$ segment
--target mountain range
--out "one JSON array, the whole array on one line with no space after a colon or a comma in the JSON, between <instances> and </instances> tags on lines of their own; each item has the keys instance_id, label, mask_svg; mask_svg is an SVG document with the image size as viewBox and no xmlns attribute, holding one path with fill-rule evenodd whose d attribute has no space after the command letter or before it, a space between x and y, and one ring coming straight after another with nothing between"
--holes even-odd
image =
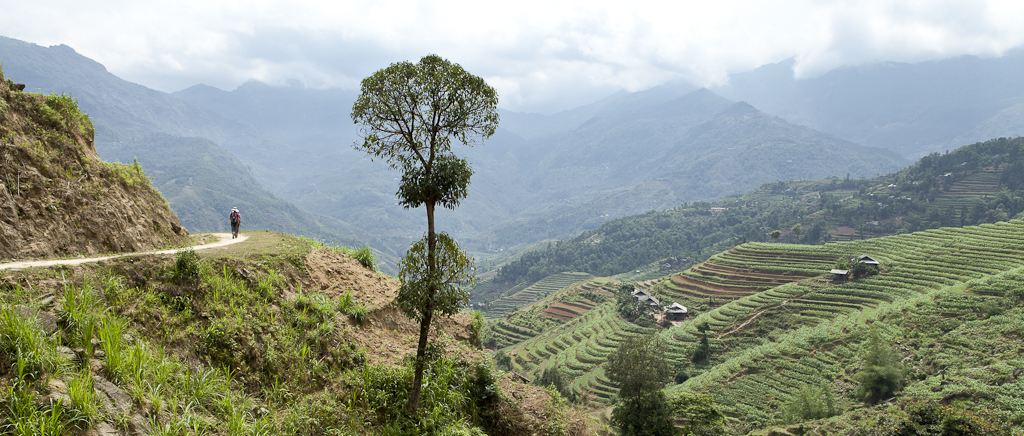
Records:
<instances>
[{"instance_id":1,"label":"mountain range","mask_svg":"<svg viewBox=\"0 0 1024 436\"><path fill-rule=\"evenodd\" d=\"M839 70L816 79L786 81L784 62L736 76L729 88L699 89L687 83L671 83L636 93L621 92L586 106L550 115L502 111L499 131L482 146L459 150L475 167L469 198L456 210L439 212L439 227L451 232L479 256L498 256L544 238L567 238L616 218L744 192L775 180L874 175L890 172L906 164L902 156L931 151L970 135L1012 135L1021 128L1011 110L1024 95L1020 87L1007 86L1005 95L982 106L975 95L956 105L956 92L916 86L891 95L909 71L933 72L937 86L972 80L970 65L986 65L988 77L1005 77L1021 56L1016 52L998 59L963 58L915 65L897 64ZM66 46L45 47L0 37L0 61L9 78L27 85L26 91L71 93L96 123L96 147L103 159L129 162L138 159L190 231L223 230L228 224L220 217L234 205L249 213L245 226L301 233L329 242L351 245L367 243L385 255L385 266L423 232L422 212L402 209L394 198L399 174L355 151L350 145L360 137L348 114L356 92L337 89L311 89L295 83L280 87L250 81L229 92L203 85L168 94L125 81ZM892 128L888 137L866 127L873 124L943 125L940 132ZM905 116L907 108L924 107L935 99L950 103L946 112L925 110ZM952 121L947 114L970 110L973 116ZM962 89L996 89L999 82Z\"/></svg>"}]
</instances>

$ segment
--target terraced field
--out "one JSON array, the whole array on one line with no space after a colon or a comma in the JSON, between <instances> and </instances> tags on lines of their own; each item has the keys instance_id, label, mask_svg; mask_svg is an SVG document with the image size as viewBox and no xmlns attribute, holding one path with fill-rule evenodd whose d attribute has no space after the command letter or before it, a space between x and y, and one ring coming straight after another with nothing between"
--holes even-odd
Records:
<instances>
[{"instance_id":1,"label":"terraced field","mask_svg":"<svg viewBox=\"0 0 1024 436\"><path fill-rule=\"evenodd\" d=\"M930 208L944 211L951 207L955 209L958 217L963 207L971 207L982 201L985 196L995 195L999 191L1000 171L982 171L970 175L952 184L949 190L943 192L936 197Z\"/></svg>"},{"instance_id":2,"label":"terraced field","mask_svg":"<svg viewBox=\"0 0 1024 436\"><path fill-rule=\"evenodd\" d=\"M574 379L569 388L577 395L599 403L607 402L616 393L616 389L604 374L600 366L617 346L619 342L630 336L644 333L652 330L639 327L620 318L615 312L615 302L607 301L566 323L562 328L551 330L503 350L513 358L514 369L526 374L539 374L543 369L553 365L557 367L566 375Z\"/></svg>"},{"instance_id":3,"label":"terraced field","mask_svg":"<svg viewBox=\"0 0 1024 436\"><path fill-rule=\"evenodd\" d=\"M994 281L1007 271L1024 268L1024 221L1017 221L963 228L947 228L861 241L803 248L824 257L866 251L882 263L884 272L876 276L838 285L819 279L810 279L786 284L738 299L698 317L683 327L661 332L677 362L685 362L701 336L694 326L702 322L710 324L713 360L706 371L674 388L711 393L731 416L751 420L766 412L766 394L771 393L776 408L804 386L829 384L845 375L841 373L858 354L866 323L884 319L889 315L939 301L940 315L951 317L962 315L967 305L957 303L969 288L987 289L985 284ZM745 244L741 249L771 254L772 244ZM764 337L769 331L786 327L788 331L769 340Z\"/></svg>"},{"instance_id":4,"label":"terraced field","mask_svg":"<svg viewBox=\"0 0 1024 436\"><path fill-rule=\"evenodd\" d=\"M530 304L534 303L556 291L572 284L594 277L585 273L560 273L545 278L515 293L492 302L483 310L485 317L491 319L500 318Z\"/></svg>"},{"instance_id":5,"label":"terraced field","mask_svg":"<svg viewBox=\"0 0 1024 436\"><path fill-rule=\"evenodd\" d=\"M503 348L517 344L537 335L550 328L558 327L562 324L586 313L613 296L613 289L621 283L616 280L605 278L592 278L587 280L571 284L551 293L526 307L498 320L490 320L488 328L493 336L495 348Z\"/></svg>"},{"instance_id":6,"label":"terraced field","mask_svg":"<svg viewBox=\"0 0 1024 436\"><path fill-rule=\"evenodd\" d=\"M539 315L563 321L569 321L584 314L600 304L597 300L614 297L614 285L618 283L604 279L593 279L575 284L567 296L549 304Z\"/></svg>"},{"instance_id":7,"label":"terraced field","mask_svg":"<svg viewBox=\"0 0 1024 436\"><path fill-rule=\"evenodd\" d=\"M735 288L730 294L702 291L697 295L729 295L723 305L696 316L682 326L665 329L645 329L620 319L614 312L614 303L608 301L572 318L559 328L540 333L507 348L517 371L536 374L553 364L572 378L571 391L594 402L607 404L617 392L601 367L622 338L653 331L661 335L670 359L694 377L669 389L711 393L729 416L751 423L768 418L805 385L855 385L846 369L855 366L868 324L885 325L879 321L927 303L935 306L940 316L950 322L975 307L962 302L971 295L963 292L971 288L980 295L1002 295L1006 290L991 283L1024 286L999 277L1016 269L1015 277L1024 276L1024 221L1015 221L964 228L946 228L866 240L813 246L751 242L712 258L692 273L672 276L655 287L667 293L681 288L680 283L694 283L698 289ZM881 274L842 284L831 283L827 273L837 257L869 254L882 263ZM695 327L706 321L712 357L700 366L689 362L702 336ZM678 290L676 296L690 295Z\"/></svg>"},{"instance_id":8,"label":"terraced field","mask_svg":"<svg viewBox=\"0 0 1024 436\"><path fill-rule=\"evenodd\" d=\"M654 290L658 295L666 295L678 300L689 300L691 304L714 297L720 301L739 298L769 289L776 286L820 275L834 264L840 252L822 251L809 246L782 244L750 243L712 257L703 263L659 283Z\"/></svg>"}]
</instances>

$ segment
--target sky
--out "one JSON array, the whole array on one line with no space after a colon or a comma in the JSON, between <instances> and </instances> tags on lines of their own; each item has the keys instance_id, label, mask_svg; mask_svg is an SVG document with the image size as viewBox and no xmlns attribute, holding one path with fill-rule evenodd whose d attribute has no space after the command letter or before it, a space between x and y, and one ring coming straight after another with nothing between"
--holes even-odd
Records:
<instances>
[{"instance_id":1,"label":"sky","mask_svg":"<svg viewBox=\"0 0 1024 436\"><path fill-rule=\"evenodd\" d=\"M918 62L964 55L996 57L1024 43L1024 1L978 0L758 0L678 1L614 0L425 1L193 0L156 1L118 0L71 1L33 0L0 5L0 35L46 46L64 44L97 61L118 77L169 93L202 83L230 91L250 79L277 85L296 84L314 88L339 87L356 90L361 79L394 62L412 60L433 52L457 63L497 88L502 109L551 113L585 104L621 90L637 91L681 79L706 88L727 85L730 74L793 58L795 78L813 78L836 68L880 62Z\"/></svg>"}]
</instances>

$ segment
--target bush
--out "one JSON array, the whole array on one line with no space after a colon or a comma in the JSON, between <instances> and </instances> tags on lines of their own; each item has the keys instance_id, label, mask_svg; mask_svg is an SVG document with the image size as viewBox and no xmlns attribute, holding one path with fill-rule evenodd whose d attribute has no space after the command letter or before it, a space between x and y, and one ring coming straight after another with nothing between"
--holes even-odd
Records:
<instances>
[{"instance_id":1,"label":"bush","mask_svg":"<svg viewBox=\"0 0 1024 436\"><path fill-rule=\"evenodd\" d=\"M790 424L806 421L822 419L837 415L839 412L836 406L836 397L828 385L815 387L811 386L804 386L786 405L783 411L783 421Z\"/></svg>"},{"instance_id":2,"label":"bush","mask_svg":"<svg viewBox=\"0 0 1024 436\"><path fill-rule=\"evenodd\" d=\"M366 268L373 271L377 271L378 269L375 257L371 248L367 245L363 245L361 248L355 249L348 249L347 253L358 261Z\"/></svg>"},{"instance_id":3,"label":"bush","mask_svg":"<svg viewBox=\"0 0 1024 436\"><path fill-rule=\"evenodd\" d=\"M857 398L869 404L873 404L891 397L904 386L906 379L905 370L899 361L900 357L894 350L886 345L877 329L872 325L865 349L864 360L864 369L853 376L861 383L855 392Z\"/></svg>"},{"instance_id":4,"label":"bush","mask_svg":"<svg viewBox=\"0 0 1024 436\"><path fill-rule=\"evenodd\" d=\"M173 276L175 282L181 284L193 284L197 283L201 276L203 262L201 257L191 248L187 248L177 252L177 256Z\"/></svg>"},{"instance_id":5,"label":"bush","mask_svg":"<svg viewBox=\"0 0 1024 436\"><path fill-rule=\"evenodd\" d=\"M477 348L481 348L483 344L484 318L482 312L478 310L471 311L473 318L470 328L471 332L470 343Z\"/></svg>"}]
</instances>

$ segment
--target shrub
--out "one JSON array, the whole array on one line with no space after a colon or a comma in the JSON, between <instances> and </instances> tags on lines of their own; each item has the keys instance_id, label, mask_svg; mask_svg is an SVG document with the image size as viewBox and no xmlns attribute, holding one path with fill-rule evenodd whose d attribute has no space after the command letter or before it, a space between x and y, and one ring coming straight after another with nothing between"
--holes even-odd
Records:
<instances>
[{"instance_id":1,"label":"shrub","mask_svg":"<svg viewBox=\"0 0 1024 436\"><path fill-rule=\"evenodd\" d=\"M470 343L476 347L480 348L483 344L484 317L481 311L477 310L471 311L473 319L470 329Z\"/></svg>"},{"instance_id":2,"label":"shrub","mask_svg":"<svg viewBox=\"0 0 1024 436\"><path fill-rule=\"evenodd\" d=\"M861 383L855 392L857 398L869 404L874 404L882 400L889 398L904 386L906 379L905 369L899 362L900 356L891 348L886 345L877 329L872 325L865 349L863 370L854 376Z\"/></svg>"},{"instance_id":3,"label":"shrub","mask_svg":"<svg viewBox=\"0 0 1024 436\"><path fill-rule=\"evenodd\" d=\"M200 278L202 274L202 269L203 263L202 259L195 251L189 248L178 251L173 275L174 281L180 284L195 284Z\"/></svg>"},{"instance_id":4,"label":"shrub","mask_svg":"<svg viewBox=\"0 0 1024 436\"><path fill-rule=\"evenodd\" d=\"M376 260L372 250L369 246L364 244L361 248L355 249L350 249L347 253L358 261L366 268L373 271L378 271Z\"/></svg>"},{"instance_id":5,"label":"shrub","mask_svg":"<svg viewBox=\"0 0 1024 436\"><path fill-rule=\"evenodd\" d=\"M804 386L786 405L783 411L783 421L790 424L806 421L822 419L837 415L839 412L836 406L836 397L828 385L815 387L811 386Z\"/></svg>"}]
</instances>

